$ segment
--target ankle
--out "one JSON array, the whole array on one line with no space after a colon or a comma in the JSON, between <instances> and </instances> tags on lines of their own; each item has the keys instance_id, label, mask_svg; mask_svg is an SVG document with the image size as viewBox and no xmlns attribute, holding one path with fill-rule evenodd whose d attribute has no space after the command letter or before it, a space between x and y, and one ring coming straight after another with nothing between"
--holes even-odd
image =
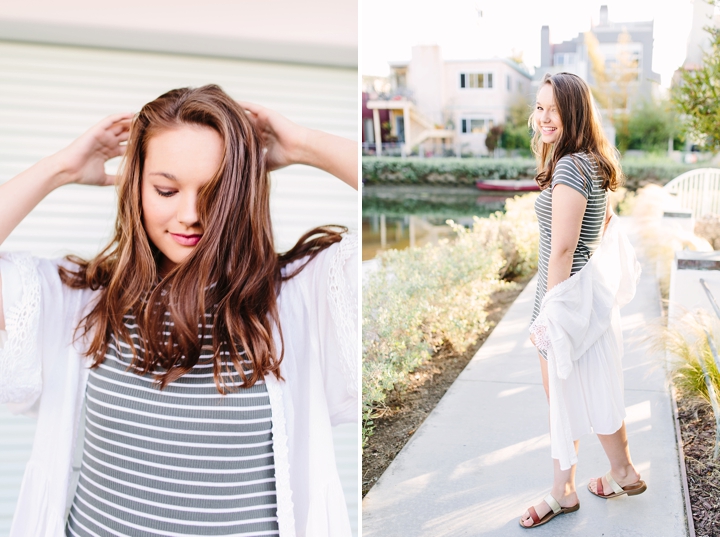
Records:
<instances>
[{"instance_id":1,"label":"ankle","mask_svg":"<svg viewBox=\"0 0 720 537\"><path fill-rule=\"evenodd\" d=\"M612 475L618 480L624 480L630 477L639 477L639 474L631 463L623 466L615 467L611 468Z\"/></svg>"},{"instance_id":2,"label":"ankle","mask_svg":"<svg viewBox=\"0 0 720 537\"><path fill-rule=\"evenodd\" d=\"M564 484L552 486L551 495L558 501L564 498L567 498L571 496L576 494L576 489L574 483L564 483Z\"/></svg>"}]
</instances>

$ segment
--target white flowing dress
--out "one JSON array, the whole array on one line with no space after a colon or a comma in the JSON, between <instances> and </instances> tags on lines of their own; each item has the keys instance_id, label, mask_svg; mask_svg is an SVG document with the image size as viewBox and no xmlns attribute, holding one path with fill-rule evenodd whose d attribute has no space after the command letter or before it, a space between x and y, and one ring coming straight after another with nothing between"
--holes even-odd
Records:
<instances>
[{"instance_id":1,"label":"white flowing dress","mask_svg":"<svg viewBox=\"0 0 720 537\"><path fill-rule=\"evenodd\" d=\"M530 327L538 348L547 351L549 384L551 448L553 458L559 460L561 469L566 470L578 461L572 442L587 434L612 434L620 428L625 417L623 372L622 363L623 350L622 329L619 309L633 299L641 269L633 248L620 226L619 217L613 216L598 247L586 265L579 271L547 292L543 299L539 314Z\"/></svg>"},{"instance_id":2,"label":"white flowing dress","mask_svg":"<svg viewBox=\"0 0 720 537\"><path fill-rule=\"evenodd\" d=\"M272 430L277 498L278 527L283 537L350 537L351 531L333 449L332 425L358 420L358 333L357 329L358 237L352 234L318 254L299 275L283 283L277 302L284 341L284 355L281 370L284 382L268 375L266 382L272 414ZM58 273L58 261L14 253L0 255L4 314L6 321L6 340L0 346L0 403L7 403L13 411L37 414L38 421L31 456L26 468L9 537L62 537L73 492L73 455L82 422L81 418L90 364L84 356L85 342L74 338L75 328L88 310L98 292L71 289L61 283ZM286 268L291 272L301 260ZM276 346L280 348L279 336L275 333Z\"/></svg>"}]
</instances>

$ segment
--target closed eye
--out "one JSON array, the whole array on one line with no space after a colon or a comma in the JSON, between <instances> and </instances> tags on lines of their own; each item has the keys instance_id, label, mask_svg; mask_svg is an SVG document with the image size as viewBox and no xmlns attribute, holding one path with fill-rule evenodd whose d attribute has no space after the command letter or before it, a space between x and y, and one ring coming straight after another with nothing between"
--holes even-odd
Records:
<instances>
[{"instance_id":1,"label":"closed eye","mask_svg":"<svg viewBox=\"0 0 720 537\"><path fill-rule=\"evenodd\" d=\"M169 197L175 194L178 191L170 190L163 190L159 189L156 187L155 189L158 194L159 195L163 197Z\"/></svg>"}]
</instances>

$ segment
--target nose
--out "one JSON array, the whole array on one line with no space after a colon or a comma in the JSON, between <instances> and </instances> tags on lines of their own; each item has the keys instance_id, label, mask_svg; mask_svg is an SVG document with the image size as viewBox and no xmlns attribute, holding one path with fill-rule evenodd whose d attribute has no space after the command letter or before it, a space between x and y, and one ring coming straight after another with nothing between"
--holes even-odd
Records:
<instances>
[{"instance_id":1,"label":"nose","mask_svg":"<svg viewBox=\"0 0 720 537\"><path fill-rule=\"evenodd\" d=\"M199 220L197 208L197 194L193 193L184 193L180 198L177 210L177 220L182 224L188 228L199 226Z\"/></svg>"}]
</instances>

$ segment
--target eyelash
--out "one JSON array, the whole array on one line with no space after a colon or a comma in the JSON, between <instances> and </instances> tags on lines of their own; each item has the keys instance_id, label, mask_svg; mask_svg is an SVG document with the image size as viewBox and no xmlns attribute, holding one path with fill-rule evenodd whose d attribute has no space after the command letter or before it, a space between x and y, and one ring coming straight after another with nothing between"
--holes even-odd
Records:
<instances>
[{"instance_id":1,"label":"eyelash","mask_svg":"<svg viewBox=\"0 0 720 537\"><path fill-rule=\"evenodd\" d=\"M158 194L159 195L163 197L170 197L175 194L175 191L163 191L157 188L155 188L155 189Z\"/></svg>"}]
</instances>

